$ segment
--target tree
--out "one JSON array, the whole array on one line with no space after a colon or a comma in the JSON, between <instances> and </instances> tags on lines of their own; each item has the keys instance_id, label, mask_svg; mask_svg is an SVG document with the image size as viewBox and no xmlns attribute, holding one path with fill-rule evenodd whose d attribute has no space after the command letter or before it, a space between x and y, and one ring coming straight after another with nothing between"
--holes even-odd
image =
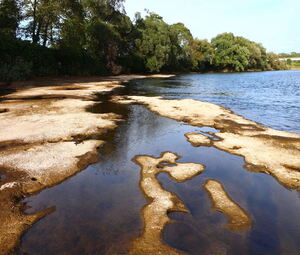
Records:
<instances>
[{"instance_id":1,"label":"tree","mask_svg":"<svg viewBox=\"0 0 300 255\"><path fill-rule=\"evenodd\" d=\"M190 70L195 71L204 71L210 68L214 54L214 50L211 45L207 40L200 40L196 38L197 39L192 39L187 47L186 51L187 51L189 55L190 65Z\"/></svg>"},{"instance_id":2,"label":"tree","mask_svg":"<svg viewBox=\"0 0 300 255\"><path fill-rule=\"evenodd\" d=\"M16 31L17 33L18 26L20 19L20 10L16 0L2 0L0 4L0 31L3 33L8 34L14 37L16 36Z\"/></svg>"},{"instance_id":3,"label":"tree","mask_svg":"<svg viewBox=\"0 0 300 255\"><path fill-rule=\"evenodd\" d=\"M167 24L159 14L147 12L144 19L138 12L133 23L126 14L124 8L124 0L0 0L0 51L1 55L0 64L0 77L12 77L8 79L20 79L31 76L63 74L72 75L117 74L124 72L128 73L137 72L143 73L148 72L154 73L161 72L180 72L216 70L242 71L253 70L268 70L286 68L276 55L267 53L264 47L243 37L235 36L231 33L225 33L213 38L211 42L194 38L189 29L183 23ZM292 51L293 56L298 54Z\"/></svg>"},{"instance_id":4,"label":"tree","mask_svg":"<svg viewBox=\"0 0 300 255\"><path fill-rule=\"evenodd\" d=\"M233 71L246 71L249 65L249 60L250 52L247 46L247 40L242 37L236 37L231 33L223 33L212 39L211 43L215 51L213 62L214 66L219 69L227 69Z\"/></svg>"},{"instance_id":5,"label":"tree","mask_svg":"<svg viewBox=\"0 0 300 255\"><path fill-rule=\"evenodd\" d=\"M122 32L126 30L130 25L127 18L123 12L123 0L110 0L103 1L87 0L84 2L84 6L86 14L86 31L87 41L86 46L88 51L93 55L101 60L106 63L106 67L111 73L116 74L121 73L122 67L117 64L117 59L120 54L119 50L122 42Z\"/></svg>"},{"instance_id":6,"label":"tree","mask_svg":"<svg viewBox=\"0 0 300 255\"><path fill-rule=\"evenodd\" d=\"M53 45L54 41L55 33L59 33L60 25L62 18L60 15L62 11L61 4L65 1L53 0L22 0L23 14L23 19L25 24L23 28L22 28L24 36L31 39L32 43L36 44L40 44L46 46L49 40Z\"/></svg>"},{"instance_id":7,"label":"tree","mask_svg":"<svg viewBox=\"0 0 300 255\"><path fill-rule=\"evenodd\" d=\"M154 13L149 13L143 21L139 20L138 28L141 34L141 38L136 39L136 44L140 55L144 60L145 65L147 70L152 73L155 72L160 72L164 66L168 63L171 53L171 40L169 34L169 29L168 25L164 22L162 17Z\"/></svg>"},{"instance_id":8,"label":"tree","mask_svg":"<svg viewBox=\"0 0 300 255\"><path fill-rule=\"evenodd\" d=\"M282 61L280 61L278 55L272 52L271 52L267 54L267 57L268 69L273 70L278 70L287 69L286 63L285 63Z\"/></svg>"},{"instance_id":9,"label":"tree","mask_svg":"<svg viewBox=\"0 0 300 255\"><path fill-rule=\"evenodd\" d=\"M169 33L171 46L171 50L170 55L167 66L167 69L171 71L178 71L189 70L190 68L190 56L188 51L188 47L192 41L193 37L189 29L184 26L184 24L180 23L175 23L177 24L170 25L169 28Z\"/></svg>"}]
</instances>

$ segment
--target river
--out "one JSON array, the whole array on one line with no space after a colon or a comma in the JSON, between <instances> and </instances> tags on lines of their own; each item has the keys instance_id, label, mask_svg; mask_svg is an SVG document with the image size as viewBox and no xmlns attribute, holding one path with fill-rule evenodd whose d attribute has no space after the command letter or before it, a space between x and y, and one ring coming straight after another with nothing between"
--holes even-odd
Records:
<instances>
[{"instance_id":1,"label":"river","mask_svg":"<svg viewBox=\"0 0 300 255\"><path fill-rule=\"evenodd\" d=\"M289 190L282 186L271 176L261 173L256 173L245 170L243 158L211 147L193 147L183 135L188 132L210 131L211 128L198 128L157 115L141 105L120 105L108 102L89 109L93 113L104 112L115 112L123 115L126 120L117 129L105 135L111 140L100 151L100 161L75 176L56 186L45 190L38 194L26 199L27 214L52 206L57 207L54 212L38 222L23 236L19 254L126 254L132 240L138 236L143 226L140 212L147 202L139 186L140 176L140 167L131 160L137 155L149 155L157 157L163 152L172 151L181 156L178 162L190 162L204 164L206 168L204 173L184 183L177 183L169 178L167 174L160 174L158 178L162 183L164 188L177 194L184 202L191 213L170 213L169 216L175 221L166 227L163 233L163 241L170 246L192 255L205 254L258 255L299 254L300 223L299 219L300 207L300 197L298 192ZM195 74L181 75L168 79L132 80L123 91L124 94L135 95L160 96L168 98L190 98L213 103L226 107L247 118L276 129L300 133L300 71L268 72L229 74ZM221 182L232 198L251 215L254 223L250 230L242 232L234 232L226 228L226 216L211 209L211 203L203 185L207 179L215 179Z\"/></svg>"}]
</instances>

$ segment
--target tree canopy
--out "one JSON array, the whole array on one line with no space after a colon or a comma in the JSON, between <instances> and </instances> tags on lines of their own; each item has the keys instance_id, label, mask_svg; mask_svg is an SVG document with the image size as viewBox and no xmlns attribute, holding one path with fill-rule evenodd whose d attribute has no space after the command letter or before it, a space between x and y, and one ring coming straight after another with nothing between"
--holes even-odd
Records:
<instances>
[{"instance_id":1,"label":"tree canopy","mask_svg":"<svg viewBox=\"0 0 300 255\"><path fill-rule=\"evenodd\" d=\"M277 55L267 52L262 45L229 33L220 34L210 41L194 38L190 31L183 23L167 24L162 17L155 13L147 12L144 18L137 12L134 22L126 15L123 4L125 0L1 0L0 7L0 80L7 80L23 79L34 76L57 75L83 75L106 74L133 73L181 72L230 71L267 70L284 68Z\"/></svg>"}]
</instances>

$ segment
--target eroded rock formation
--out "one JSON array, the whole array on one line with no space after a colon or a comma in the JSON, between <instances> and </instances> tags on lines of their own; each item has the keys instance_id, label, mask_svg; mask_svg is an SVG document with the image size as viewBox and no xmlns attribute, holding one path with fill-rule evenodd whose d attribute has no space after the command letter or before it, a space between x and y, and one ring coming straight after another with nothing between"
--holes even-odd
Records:
<instances>
[{"instance_id":1,"label":"eroded rock formation","mask_svg":"<svg viewBox=\"0 0 300 255\"><path fill-rule=\"evenodd\" d=\"M251 218L248 213L235 202L231 198L225 190L222 184L215 180L207 180L204 186L205 189L208 193L212 203L212 208L225 214L228 218L228 222L227 227L232 230L237 231L242 231L250 229L252 222Z\"/></svg>"},{"instance_id":2,"label":"eroded rock formation","mask_svg":"<svg viewBox=\"0 0 300 255\"><path fill-rule=\"evenodd\" d=\"M246 119L236 114L229 110L214 104L189 99L175 100L171 100L155 97L129 96L131 97L115 97L114 100L121 103L137 103L146 105L151 110L165 117L168 117L176 120L185 122L191 125L201 127L206 126L213 127L221 132L212 134L219 139L211 141L212 146L239 156L243 156L247 164L246 168L250 171L260 172L269 174L276 178L278 182L288 188L300 191L300 135L298 134L275 130L264 126L258 123Z\"/></svg>"},{"instance_id":3,"label":"eroded rock formation","mask_svg":"<svg viewBox=\"0 0 300 255\"><path fill-rule=\"evenodd\" d=\"M164 152L159 159L148 156L139 156L135 157L134 161L141 166L141 177L140 184L141 188L149 202L142 210L142 214L144 222L144 228L142 233L133 243L129 254L134 255L157 254L166 254L171 255L186 254L164 244L161 239L162 232L166 225L171 222L167 214L173 211L184 212L188 212L188 210L183 203L175 194L164 189L158 180L157 175L162 172L168 173L172 178L178 182L182 182L192 178L204 171L204 166L199 164L189 163L178 163L175 161L179 158L176 154L169 152Z\"/></svg>"}]
</instances>

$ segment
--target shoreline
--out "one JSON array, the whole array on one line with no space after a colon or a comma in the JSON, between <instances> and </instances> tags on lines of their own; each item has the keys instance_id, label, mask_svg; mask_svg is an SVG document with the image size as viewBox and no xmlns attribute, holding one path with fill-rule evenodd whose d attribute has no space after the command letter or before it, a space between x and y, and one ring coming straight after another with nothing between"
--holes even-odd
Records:
<instances>
[{"instance_id":1,"label":"shoreline","mask_svg":"<svg viewBox=\"0 0 300 255\"><path fill-rule=\"evenodd\" d=\"M186 123L192 126L202 127L206 126L214 128L221 133L208 133L218 139L214 140L208 137L212 141L206 146L212 146L218 149L243 157L246 164L245 169L251 172L259 172L271 175L282 185L287 188L300 191L300 134L272 129L253 121L246 119L230 110L215 104L189 99L174 99L170 100L159 97L129 96L130 97L116 97L112 100L117 103L130 104L134 103L144 105L152 111L162 116ZM193 134L195 136L186 135L192 144L197 144L199 138Z\"/></svg>"},{"instance_id":2,"label":"shoreline","mask_svg":"<svg viewBox=\"0 0 300 255\"><path fill-rule=\"evenodd\" d=\"M60 76L38 77L34 77L30 79L26 80L6 82L0 80L0 89L19 89L31 87L36 86L43 86L52 85L55 83L59 83L61 84L56 86L61 86L62 84L66 84L80 82L90 82L111 81L115 81L124 82L135 79L156 78L167 78L174 77L178 75L191 74L214 74L237 73L235 74L242 73L265 72L282 71L296 70L300 70L300 67L293 67L293 68L277 70L250 70L238 72L234 71L226 70L215 70L203 72L178 72L170 73L148 74L126 74L102 76Z\"/></svg>"},{"instance_id":3,"label":"shoreline","mask_svg":"<svg viewBox=\"0 0 300 255\"><path fill-rule=\"evenodd\" d=\"M61 86L70 84L75 83L100 82L109 82L113 81L122 83L123 82L127 82L134 79L158 78L168 78L173 77L177 75L175 72L170 74L166 73L166 74L128 74L113 76L63 76L37 77L33 77L32 79L20 81L16 81L8 82L0 81L0 89L23 89L35 87L54 86Z\"/></svg>"},{"instance_id":4,"label":"shoreline","mask_svg":"<svg viewBox=\"0 0 300 255\"><path fill-rule=\"evenodd\" d=\"M53 207L37 213L28 215L23 214L23 207L19 202L26 197L39 192L49 187L59 184L84 169L89 165L98 161L99 149L105 142L104 140L95 140L93 136L103 134L107 131L116 128L119 122L123 120L121 116L113 113L95 114L86 110L96 104L101 104L96 95L105 95L114 93L125 86L121 85L133 79L154 78L168 78L172 75L138 76L128 76L87 78L64 80L57 79L46 82L42 81L30 81L12 84L13 92L0 97L1 102L0 109L0 165L1 173L0 198L3 203L0 214L0 254L10 254L18 245L21 237L26 230L38 220L52 212Z\"/></svg>"},{"instance_id":5,"label":"shoreline","mask_svg":"<svg viewBox=\"0 0 300 255\"><path fill-rule=\"evenodd\" d=\"M85 110L95 104L101 104L96 95L117 94L117 90L123 87L122 83L135 79L152 78L168 78L175 75L156 75L154 76L132 76L106 77L104 81L65 81L62 85L56 80L53 86L33 86L32 81L14 92L1 97L0 118L11 121L6 127L2 127L0 132L0 168L5 176L5 183L0 185L0 198L5 204L0 214L0 218L4 219L0 224L0 247L1 254L9 254L18 244L23 233L37 221L52 212L53 208L49 208L35 214L25 215L19 200L62 182L84 169L89 165L98 161L99 149L105 141L92 139L92 136L116 128L119 122L123 121L122 117L112 113L98 114L92 114ZM247 165L247 170L271 174L284 186L290 189L299 189L299 177L296 170L300 164L297 160L297 152L293 149L300 149L300 135L271 129L238 115L227 109L217 105L194 100L170 100L161 98L143 97L122 97L114 96L112 102L130 104L135 103L145 105L154 112L162 116L185 122L193 126L211 126L222 132L211 134L220 140L214 141L208 137L205 141L199 140L199 134L186 134L189 142L197 146L212 146L236 155L243 156ZM271 158L277 164L273 165L269 162L255 159L255 148L261 147L267 151L275 152L275 157ZM277 162L276 155L288 155L295 153L295 158L284 157L287 162ZM279 166L281 171L273 173L272 169ZM29 126L33 123L38 123L42 120L38 126ZM61 165L66 167L61 171ZM50 154L54 160L49 159ZM41 132L31 133L36 130ZM29 164L28 158L32 159Z\"/></svg>"}]
</instances>

